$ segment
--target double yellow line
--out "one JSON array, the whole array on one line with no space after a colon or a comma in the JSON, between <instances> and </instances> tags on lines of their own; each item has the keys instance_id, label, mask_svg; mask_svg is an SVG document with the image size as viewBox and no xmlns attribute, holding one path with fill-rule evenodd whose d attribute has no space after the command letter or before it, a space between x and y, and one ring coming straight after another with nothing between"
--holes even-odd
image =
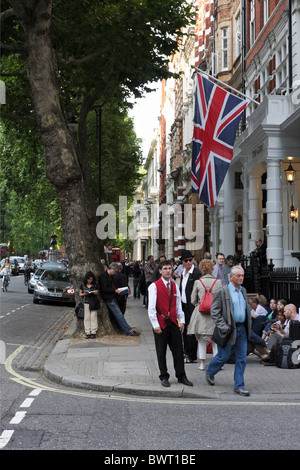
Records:
<instances>
[{"instance_id":1,"label":"double yellow line","mask_svg":"<svg viewBox=\"0 0 300 470\"><path fill-rule=\"evenodd\" d=\"M246 406L244 405L253 406L294 406L299 407L300 403L290 402L273 402L267 401L263 402L255 401L228 401L209 399L205 400L195 399L162 399L156 397L144 398L135 396L131 397L127 396L121 396L106 394L101 392L97 393L93 392L80 392L72 390L66 390L39 384L34 380L22 376L15 371L12 366L13 361L25 346L24 345L19 347L6 359L5 366L7 372L13 376L12 380L22 385L33 388L56 393L67 394L75 396L80 396L98 399L105 399L130 402L166 404L196 405L217 406Z\"/></svg>"}]
</instances>

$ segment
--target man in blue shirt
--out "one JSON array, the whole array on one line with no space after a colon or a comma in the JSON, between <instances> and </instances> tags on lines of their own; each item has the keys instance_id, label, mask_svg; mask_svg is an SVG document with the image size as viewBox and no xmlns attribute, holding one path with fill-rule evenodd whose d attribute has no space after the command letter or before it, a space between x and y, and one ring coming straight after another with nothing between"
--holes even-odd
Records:
<instances>
[{"instance_id":1,"label":"man in blue shirt","mask_svg":"<svg viewBox=\"0 0 300 470\"><path fill-rule=\"evenodd\" d=\"M244 380L244 376L246 364L247 350L247 341L250 340L251 328L251 309L247 301L247 294L245 289L242 285L244 280L244 270L239 266L234 266L231 270L229 284L224 286L215 293L211 308L211 315L217 327L223 332L231 330L232 332L225 347L218 346L218 354L211 360L206 369L206 380L211 385L215 384L214 376L220 370L230 357L233 350L235 354L234 385L234 391L243 396L248 396L251 394L245 389Z\"/></svg>"}]
</instances>

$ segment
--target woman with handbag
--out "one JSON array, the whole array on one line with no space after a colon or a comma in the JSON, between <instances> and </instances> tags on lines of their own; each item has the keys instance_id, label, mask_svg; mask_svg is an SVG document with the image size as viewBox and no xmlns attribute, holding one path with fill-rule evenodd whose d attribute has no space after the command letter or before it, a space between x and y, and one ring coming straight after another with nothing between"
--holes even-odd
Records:
<instances>
[{"instance_id":1,"label":"woman with handbag","mask_svg":"<svg viewBox=\"0 0 300 470\"><path fill-rule=\"evenodd\" d=\"M191 302L195 307L188 328L187 334L194 334L198 342L198 356L200 359L200 363L199 370L205 370L205 364L207 348L207 341L211 339L215 325L210 314L210 309L204 307L202 301L204 300L205 292L212 294L222 287L222 283L220 279L215 279L212 275L214 264L211 260L205 259L201 261L199 268L200 268L202 276L199 280L195 281L191 297ZM213 356L217 355L217 345L212 341ZM207 296L208 300L209 303L209 296Z\"/></svg>"},{"instance_id":2,"label":"woman with handbag","mask_svg":"<svg viewBox=\"0 0 300 470\"><path fill-rule=\"evenodd\" d=\"M90 271L86 273L86 274L80 287L79 295L82 299L84 304L84 328L87 339L92 339L96 338L96 334L98 327L98 321L97 317L100 306L100 301L98 297L99 289L96 279L93 273Z\"/></svg>"}]
</instances>

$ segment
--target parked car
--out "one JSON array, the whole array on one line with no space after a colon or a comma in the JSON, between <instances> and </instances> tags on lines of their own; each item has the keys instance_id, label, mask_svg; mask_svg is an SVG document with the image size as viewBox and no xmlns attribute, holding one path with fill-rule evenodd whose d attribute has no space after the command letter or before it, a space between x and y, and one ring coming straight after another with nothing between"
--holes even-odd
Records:
<instances>
[{"instance_id":1,"label":"parked car","mask_svg":"<svg viewBox=\"0 0 300 470\"><path fill-rule=\"evenodd\" d=\"M38 268L34 273L32 273L30 278L28 282L28 293L33 294L34 292L34 288L36 284L37 280L39 280L41 276L46 269L58 269L64 271L65 271L64 267L59 264L55 262L46 262L43 266Z\"/></svg>"},{"instance_id":2,"label":"parked car","mask_svg":"<svg viewBox=\"0 0 300 470\"><path fill-rule=\"evenodd\" d=\"M15 256L11 256L10 259L11 265L16 260L19 266L19 273L24 273L24 265L25 261L24 257Z\"/></svg>"},{"instance_id":3,"label":"parked car","mask_svg":"<svg viewBox=\"0 0 300 470\"><path fill-rule=\"evenodd\" d=\"M68 271L64 269L45 269L41 276L36 282L34 288L33 299L33 303L38 303L41 301L62 302L63 303L75 305L75 292L70 280Z\"/></svg>"},{"instance_id":4,"label":"parked car","mask_svg":"<svg viewBox=\"0 0 300 470\"><path fill-rule=\"evenodd\" d=\"M16 276L19 275L19 265L17 260L16 259L10 260L12 268L12 275ZM5 261L5 259L2 259L0 263L0 277L2 277L1 270L3 265Z\"/></svg>"}]
</instances>

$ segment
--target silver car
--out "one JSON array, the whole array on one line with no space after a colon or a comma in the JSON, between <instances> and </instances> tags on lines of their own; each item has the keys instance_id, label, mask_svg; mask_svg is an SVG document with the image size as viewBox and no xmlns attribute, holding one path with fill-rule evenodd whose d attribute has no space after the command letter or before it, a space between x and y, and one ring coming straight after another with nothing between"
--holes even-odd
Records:
<instances>
[{"instance_id":1,"label":"silver car","mask_svg":"<svg viewBox=\"0 0 300 470\"><path fill-rule=\"evenodd\" d=\"M41 276L46 269L59 269L65 271L65 267L58 263L54 262L46 262L44 265L39 268L33 273L31 273L31 276L28 282L28 293L33 294L34 290L34 288L38 279L40 279Z\"/></svg>"},{"instance_id":2,"label":"silver car","mask_svg":"<svg viewBox=\"0 0 300 470\"><path fill-rule=\"evenodd\" d=\"M33 300L34 303L38 303L41 301L46 301L57 302L75 305L75 294L74 289L69 278L69 274L67 270L57 269L45 269L36 283L34 287Z\"/></svg>"}]
</instances>

